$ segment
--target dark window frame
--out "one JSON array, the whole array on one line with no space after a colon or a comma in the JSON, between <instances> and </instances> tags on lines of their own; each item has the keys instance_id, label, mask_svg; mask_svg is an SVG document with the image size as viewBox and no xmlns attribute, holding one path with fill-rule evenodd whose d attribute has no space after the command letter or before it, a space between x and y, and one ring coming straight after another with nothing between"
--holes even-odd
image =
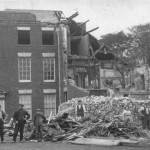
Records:
<instances>
[{"instance_id":1,"label":"dark window frame","mask_svg":"<svg viewBox=\"0 0 150 150\"><path fill-rule=\"evenodd\" d=\"M54 31L52 30L42 30L42 45L54 45Z\"/></svg>"},{"instance_id":2,"label":"dark window frame","mask_svg":"<svg viewBox=\"0 0 150 150\"><path fill-rule=\"evenodd\" d=\"M18 44L21 45L29 45L30 43L30 30L18 30Z\"/></svg>"}]
</instances>

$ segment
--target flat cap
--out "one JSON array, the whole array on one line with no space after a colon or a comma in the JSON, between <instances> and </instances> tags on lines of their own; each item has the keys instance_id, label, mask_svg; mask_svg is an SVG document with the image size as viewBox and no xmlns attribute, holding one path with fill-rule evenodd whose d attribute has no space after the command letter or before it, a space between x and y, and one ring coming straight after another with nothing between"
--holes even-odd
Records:
<instances>
[{"instance_id":1,"label":"flat cap","mask_svg":"<svg viewBox=\"0 0 150 150\"><path fill-rule=\"evenodd\" d=\"M23 107L25 106L22 104L18 104Z\"/></svg>"}]
</instances>

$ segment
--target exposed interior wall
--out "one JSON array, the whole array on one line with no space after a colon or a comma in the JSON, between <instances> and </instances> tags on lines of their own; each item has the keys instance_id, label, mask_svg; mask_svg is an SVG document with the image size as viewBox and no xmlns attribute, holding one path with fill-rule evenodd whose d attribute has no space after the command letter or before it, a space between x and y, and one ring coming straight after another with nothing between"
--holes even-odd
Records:
<instances>
[{"instance_id":1,"label":"exposed interior wall","mask_svg":"<svg viewBox=\"0 0 150 150\"><path fill-rule=\"evenodd\" d=\"M72 55L83 56L88 56L89 54L89 44L90 46L89 41L89 37L90 36L86 35L79 38L73 39L71 41L71 53Z\"/></svg>"},{"instance_id":2,"label":"exposed interior wall","mask_svg":"<svg viewBox=\"0 0 150 150\"><path fill-rule=\"evenodd\" d=\"M71 42L71 55L77 55L78 57L79 53L79 47L80 39L72 39Z\"/></svg>"},{"instance_id":3,"label":"exposed interior wall","mask_svg":"<svg viewBox=\"0 0 150 150\"><path fill-rule=\"evenodd\" d=\"M90 36L86 35L82 37L79 43L79 48L78 46L79 50L77 51L79 51L79 55L82 56L88 56L89 54L89 37Z\"/></svg>"}]
</instances>

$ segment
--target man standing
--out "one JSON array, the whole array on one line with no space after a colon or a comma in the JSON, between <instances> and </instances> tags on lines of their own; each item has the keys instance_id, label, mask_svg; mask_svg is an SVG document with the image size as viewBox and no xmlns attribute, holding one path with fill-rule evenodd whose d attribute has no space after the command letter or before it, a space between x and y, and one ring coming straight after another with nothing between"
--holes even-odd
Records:
<instances>
[{"instance_id":1,"label":"man standing","mask_svg":"<svg viewBox=\"0 0 150 150\"><path fill-rule=\"evenodd\" d=\"M36 138L37 142L41 142L43 139L42 130L43 124L46 120L45 116L41 113L40 109L36 109L36 111L37 111L35 116L34 119L34 124L36 132Z\"/></svg>"},{"instance_id":2,"label":"man standing","mask_svg":"<svg viewBox=\"0 0 150 150\"><path fill-rule=\"evenodd\" d=\"M85 112L85 106L83 105L81 100L78 100L78 103L75 109L76 115L77 122L78 120L79 122L82 118L83 116L84 118Z\"/></svg>"},{"instance_id":3,"label":"man standing","mask_svg":"<svg viewBox=\"0 0 150 150\"><path fill-rule=\"evenodd\" d=\"M6 114L3 110L2 112L1 106L0 104L0 133L1 139L1 143L5 143L4 139L4 135L3 131L4 127L4 121L2 121L6 118Z\"/></svg>"},{"instance_id":4,"label":"man standing","mask_svg":"<svg viewBox=\"0 0 150 150\"><path fill-rule=\"evenodd\" d=\"M148 134L148 132L146 131L150 130L150 111L147 105L145 104L143 104L139 110L138 112L140 113L142 123L142 127L144 131ZM149 134L148 136L150 136Z\"/></svg>"},{"instance_id":5,"label":"man standing","mask_svg":"<svg viewBox=\"0 0 150 150\"><path fill-rule=\"evenodd\" d=\"M132 121L132 117L131 112L129 108L129 106L125 106L124 110L123 111L123 120L125 121L126 125L127 127L128 125L128 123Z\"/></svg>"},{"instance_id":6,"label":"man standing","mask_svg":"<svg viewBox=\"0 0 150 150\"><path fill-rule=\"evenodd\" d=\"M118 98L119 98L123 97L120 91L120 88L118 87L116 87L114 96Z\"/></svg>"},{"instance_id":7,"label":"man standing","mask_svg":"<svg viewBox=\"0 0 150 150\"><path fill-rule=\"evenodd\" d=\"M25 110L23 109L24 105L23 104L19 104L19 110L17 110L14 114L14 115L13 119L15 123L15 127L14 132L13 139L12 143L13 141L15 144L18 133L19 130L20 133L20 141L22 144L23 140L23 136L24 126L26 122L26 119L27 121L30 117L29 113Z\"/></svg>"}]
</instances>

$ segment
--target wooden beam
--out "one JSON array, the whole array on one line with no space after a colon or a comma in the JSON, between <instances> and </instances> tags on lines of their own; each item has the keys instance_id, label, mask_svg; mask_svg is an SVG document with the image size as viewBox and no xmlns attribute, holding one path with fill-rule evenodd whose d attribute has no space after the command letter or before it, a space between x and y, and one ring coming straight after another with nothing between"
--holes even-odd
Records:
<instances>
[{"instance_id":1,"label":"wooden beam","mask_svg":"<svg viewBox=\"0 0 150 150\"><path fill-rule=\"evenodd\" d=\"M91 30L86 32L85 35L98 29L100 27L97 27Z\"/></svg>"},{"instance_id":2,"label":"wooden beam","mask_svg":"<svg viewBox=\"0 0 150 150\"><path fill-rule=\"evenodd\" d=\"M67 17L68 22L79 15L77 11L76 13L75 13L68 18Z\"/></svg>"},{"instance_id":3,"label":"wooden beam","mask_svg":"<svg viewBox=\"0 0 150 150\"><path fill-rule=\"evenodd\" d=\"M90 21L88 20L80 24L78 25L81 26L87 23L88 22Z\"/></svg>"}]
</instances>

